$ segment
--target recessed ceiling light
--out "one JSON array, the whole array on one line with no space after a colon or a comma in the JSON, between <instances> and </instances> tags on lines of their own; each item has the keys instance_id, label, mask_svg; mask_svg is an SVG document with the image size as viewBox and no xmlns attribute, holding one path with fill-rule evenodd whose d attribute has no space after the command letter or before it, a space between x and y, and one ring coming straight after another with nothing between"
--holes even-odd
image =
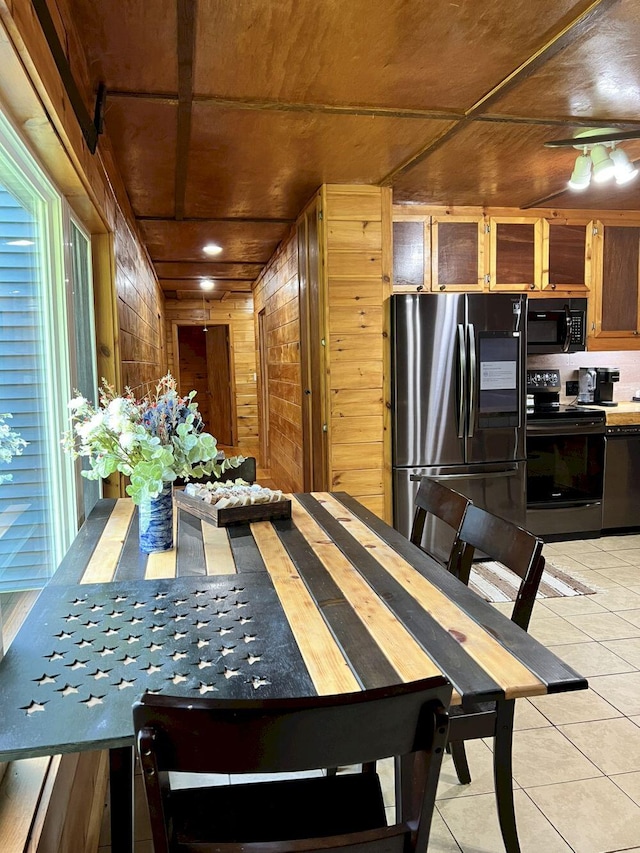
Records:
<instances>
[{"instance_id":1,"label":"recessed ceiling light","mask_svg":"<svg viewBox=\"0 0 640 853\"><path fill-rule=\"evenodd\" d=\"M12 246L19 246L21 247L34 245L34 241L23 239L17 239L10 241L6 241L5 245Z\"/></svg>"},{"instance_id":2,"label":"recessed ceiling light","mask_svg":"<svg viewBox=\"0 0 640 853\"><path fill-rule=\"evenodd\" d=\"M215 289L215 282L210 279L205 278L200 280L200 286L202 290L209 291Z\"/></svg>"},{"instance_id":3,"label":"recessed ceiling light","mask_svg":"<svg viewBox=\"0 0 640 853\"><path fill-rule=\"evenodd\" d=\"M222 252L222 247L218 245L213 243L208 243L203 248L203 252L208 255L216 255Z\"/></svg>"}]
</instances>

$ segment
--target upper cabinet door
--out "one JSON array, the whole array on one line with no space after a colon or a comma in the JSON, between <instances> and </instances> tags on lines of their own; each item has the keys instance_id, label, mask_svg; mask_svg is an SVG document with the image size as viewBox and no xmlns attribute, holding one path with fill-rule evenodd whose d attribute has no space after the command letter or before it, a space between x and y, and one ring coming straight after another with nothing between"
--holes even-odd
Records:
<instances>
[{"instance_id":1,"label":"upper cabinet door","mask_svg":"<svg viewBox=\"0 0 640 853\"><path fill-rule=\"evenodd\" d=\"M393 215L393 292L413 292L430 289L430 216L402 214Z\"/></svg>"},{"instance_id":2,"label":"upper cabinet door","mask_svg":"<svg viewBox=\"0 0 640 853\"><path fill-rule=\"evenodd\" d=\"M548 280L543 290L584 295L589 291L591 284L591 270L593 251L593 240L594 222L586 223L555 222L551 221L548 225Z\"/></svg>"},{"instance_id":3,"label":"upper cabinet door","mask_svg":"<svg viewBox=\"0 0 640 853\"><path fill-rule=\"evenodd\" d=\"M447 291L482 291L485 285L484 254L484 221L482 217L460 216L433 216L431 226L431 290L436 292Z\"/></svg>"},{"instance_id":4,"label":"upper cabinet door","mask_svg":"<svg viewBox=\"0 0 640 853\"><path fill-rule=\"evenodd\" d=\"M597 339L606 338L614 339L629 338L638 338L640 334L640 225L604 224L597 223L597 229L602 235L601 250L597 253L598 263L594 278L594 296L590 328L592 336ZM630 340L624 346L630 345Z\"/></svg>"},{"instance_id":5,"label":"upper cabinet door","mask_svg":"<svg viewBox=\"0 0 640 853\"><path fill-rule=\"evenodd\" d=\"M540 290L548 283L548 272L543 267L544 242L547 234L547 225L544 220L521 217L489 217L489 259L490 291L525 292Z\"/></svg>"}]
</instances>

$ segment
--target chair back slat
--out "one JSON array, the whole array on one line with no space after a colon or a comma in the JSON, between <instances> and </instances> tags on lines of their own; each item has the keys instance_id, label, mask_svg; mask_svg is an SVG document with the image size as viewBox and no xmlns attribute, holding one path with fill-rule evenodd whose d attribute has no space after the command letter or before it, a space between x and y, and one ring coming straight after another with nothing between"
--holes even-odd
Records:
<instances>
[{"instance_id":1,"label":"chair back slat","mask_svg":"<svg viewBox=\"0 0 640 853\"><path fill-rule=\"evenodd\" d=\"M415 510L410 540L420 548L428 516L433 516L446 524L452 531L453 538L446 566L449 571L464 580L464 574L468 579L473 551L460 542L459 533L467 508L472 503L467 497L428 477L422 477L414 503ZM438 560L438 554L430 554Z\"/></svg>"},{"instance_id":2,"label":"chair back slat","mask_svg":"<svg viewBox=\"0 0 640 853\"><path fill-rule=\"evenodd\" d=\"M515 600L511 619L526 631L544 568L545 561L542 555L543 541L529 532L472 504L467 510L460 531L460 539L473 549L481 551L513 572L522 580Z\"/></svg>"}]
</instances>

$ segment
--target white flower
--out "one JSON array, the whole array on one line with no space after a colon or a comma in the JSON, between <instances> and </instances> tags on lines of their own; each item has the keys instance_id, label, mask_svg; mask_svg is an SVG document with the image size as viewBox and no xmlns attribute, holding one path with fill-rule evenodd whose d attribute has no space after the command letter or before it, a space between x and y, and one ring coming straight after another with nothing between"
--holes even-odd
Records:
<instances>
[{"instance_id":1,"label":"white flower","mask_svg":"<svg viewBox=\"0 0 640 853\"><path fill-rule=\"evenodd\" d=\"M69 401L68 408L73 412L83 409L87 406L88 402L87 399L82 396L78 396Z\"/></svg>"},{"instance_id":2,"label":"white flower","mask_svg":"<svg viewBox=\"0 0 640 853\"><path fill-rule=\"evenodd\" d=\"M76 424L75 429L82 442L87 443L104 428L104 421L103 412L100 410L93 414L93 415L89 420Z\"/></svg>"},{"instance_id":3,"label":"white flower","mask_svg":"<svg viewBox=\"0 0 640 853\"><path fill-rule=\"evenodd\" d=\"M127 452L134 448L136 441L136 433L135 426L130 423L124 423L119 439L120 446Z\"/></svg>"}]
</instances>

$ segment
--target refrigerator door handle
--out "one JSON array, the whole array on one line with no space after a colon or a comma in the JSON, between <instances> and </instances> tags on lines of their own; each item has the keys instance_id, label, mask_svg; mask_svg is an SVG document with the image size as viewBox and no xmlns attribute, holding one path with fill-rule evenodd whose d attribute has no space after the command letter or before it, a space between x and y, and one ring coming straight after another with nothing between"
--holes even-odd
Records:
<instances>
[{"instance_id":1,"label":"refrigerator door handle","mask_svg":"<svg viewBox=\"0 0 640 853\"><path fill-rule=\"evenodd\" d=\"M458 401L458 439L464 439L466 411L466 385L467 365L466 344L463 324L458 324L457 328L458 348L458 386L459 390Z\"/></svg>"},{"instance_id":2,"label":"refrigerator door handle","mask_svg":"<svg viewBox=\"0 0 640 853\"><path fill-rule=\"evenodd\" d=\"M450 480L482 480L500 478L515 476L518 472L517 466L516 468L484 473L450 474L443 475L437 474L432 477L439 482ZM418 481L422 478L413 474L410 479L415 479Z\"/></svg>"},{"instance_id":3,"label":"refrigerator door handle","mask_svg":"<svg viewBox=\"0 0 640 853\"><path fill-rule=\"evenodd\" d=\"M469 398L468 437L472 438L474 434L474 430L476 402L476 358L475 329L473 324L468 324L468 331L469 357L469 378L468 387Z\"/></svg>"}]
</instances>

